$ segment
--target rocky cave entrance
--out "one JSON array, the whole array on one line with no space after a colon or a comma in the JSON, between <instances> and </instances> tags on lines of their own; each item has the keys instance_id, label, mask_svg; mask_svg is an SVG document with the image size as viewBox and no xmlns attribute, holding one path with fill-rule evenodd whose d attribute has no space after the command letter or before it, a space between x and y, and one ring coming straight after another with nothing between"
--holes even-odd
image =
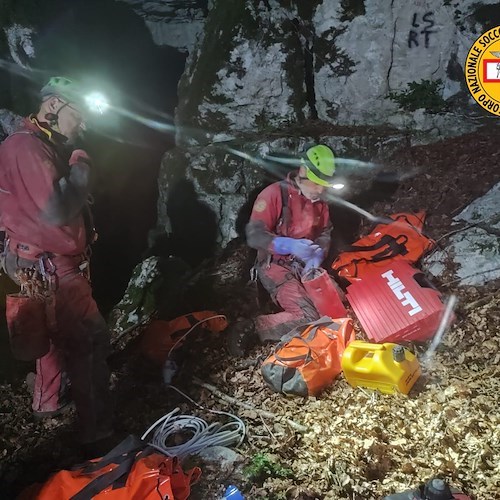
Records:
<instances>
[{"instance_id":1,"label":"rocky cave entrance","mask_svg":"<svg viewBox=\"0 0 500 500\"><path fill-rule=\"evenodd\" d=\"M94 161L93 176L94 216L99 238L93 247L92 272L94 296L104 314L121 298L134 267L142 258L148 246L148 234L156 222L157 179L162 155L174 145L173 132L165 132L165 125L173 122L173 115L177 100L177 84L184 69L185 55L170 47L160 47L154 44L149 31L141 18L136 15L129 6L110 0L76 0L69 5L62 1L53 2L42 12L30 12L25 4L23 14L29 20L35 20L43 26L36 35L34 43L37 56L34 71L13 73L9 66L2 65L0 72L2 83L2 106L24 116L36 110L38 89L50 76L61 74L91 82L96 87L102 86L110 101L127 110L127 115L113 113L113 122L103 123L78 145L89 151ZM15 378L24 372L26 367L13 362L9 355L7 334L1 336L0 352L4 352L0 364L0 381ZM10 280L3 275L2 285L8 292L11 288Z\"/></svg>"}]
</instances>

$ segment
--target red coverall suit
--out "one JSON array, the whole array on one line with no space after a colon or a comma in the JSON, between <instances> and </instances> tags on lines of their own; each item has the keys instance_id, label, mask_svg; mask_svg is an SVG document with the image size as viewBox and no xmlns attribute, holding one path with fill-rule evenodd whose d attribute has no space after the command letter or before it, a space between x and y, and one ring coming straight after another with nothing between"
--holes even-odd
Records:
<instances>
[{"instance_id":1,"label":"red coverall suit","mask_svg":"<svg viewBox=\"0 0 500 500\"><path fill-rule=\"evenodd\" d=\"M93 237L90 212L87 204L89 167L81 162L70 167L68 163L69 154L65 150L63 138L33 117L25 120L25 128L9 137L0 145L0 210L1 224L6 233L5 270L16 282L15 272L19 269L45 267L51 274L55 289L52 313L56 319L51 329L51 347L48 353L36 361L36 375L32 407L36 414L57 410L65 403L60 400L65 379L63 369L67 374L71 384L71 396L75 403L80 429L79 437L82 443L90 443L104 438L111 434L112 411L109 390L109 373L106 358L109 353L109 330L93 298L88 275L81 271L88 264L86 250Z\"/></svg>"},{"instance_id":2,"label":"red coverall suit","mask_svg":"<svg viewBox=\"0 0 500 500\"><path fill-rule=\"evenodd\" d=\"M290 174L286 181L276 182L265 188L258 196L254 204L250 220L246 228L247 242L249 246L258 250L257 274L262 284L269 293L274 302L281 306L285 311L274 314L258 316L255 321L255 328L261 340L278 340L296 326L307 321L318 319L319 315L301 283L300 274L304 264L290 255L286 256L273 254L273 239L277 236L284 236L299 239L304 238L312 240L324 250L324 254L328 254L332 227L330 222L328 205L322 201L313 202L301 194L294 180L295 174ZM281 182L285 182L288 194L287 210L283 210Z\"/></svg>"}]
</instances>

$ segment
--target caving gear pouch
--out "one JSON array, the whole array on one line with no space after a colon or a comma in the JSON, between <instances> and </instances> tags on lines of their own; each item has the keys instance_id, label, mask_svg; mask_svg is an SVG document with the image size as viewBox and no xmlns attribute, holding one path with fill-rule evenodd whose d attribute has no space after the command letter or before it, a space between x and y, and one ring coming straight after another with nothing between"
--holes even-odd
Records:
<instances>
[{"instance_id":1,"label":"caving gear pouch","mask_svg":"<svg viewBox=\"0 0 500 500\"><path fill-rule=\"evenodd\" d=\"M302 396L314 396L331 384L341 372L341 358L346 347L354 338L353 324L351 318L332 319L326 316L314 322L299 326L283 337L282 341L275 347L274 353L263 362L261 369L264 380L273 391L288 394Z\"/></svg>"},{"instance_id":2,"label":"caving gear pouch","mask_svg":"<svg viewBox=\"0 0 500 500\"><path fill-rule=\"evenodd\" d=\"M331 318L342 318L347 316L347 311L342 302L340 289L336 287L326 270L321 268L311 268L302 276L301 281L309 296L320 315L328 316Z\"/></svg>"},{"instance_id":3,"label":"caving gear pouch","mask_svg":"<svg viewBox=\"0 0 500 500\"><path fill-rule=\"evenodd\" d=\"M425 211L417 213L398 213L390 216L393 222L386 224L378 224L371 233L358 240L334 260L331 267L341 277L352 283L361 280L365 276L393 262L403 260L409 263L415 263L426 253L434 247L435 242L421 233L425 219Z\"/></svg>"},{"instance_id":4,"label":"caving gear pouch","mask_svg":"<svg viewBox=\"0 0 500 500\"><path fill-rule=\"evenodd\" d=\"M44 300L36 297L31 297L21 293L9 294L6 297L6 317L11 351L14 358L23 361L32 361L42 357L50 350L49 329L47 325L46 310L46 304Z\"/></svg>"},{"instance_id":5,"label":"caving gear pouch","mask_svg":"<svg viewBox=\"0 0 500 500\"><path fill-rule=\"evenodd\" d=\"M42 485L33 485L24 491L18 499L23 500L87 500L91 499L116 500L126 500L134 498L144 500L155 500L159 499L184 500L189 498L191 487L198 479L202 471L196 467L184 473L176 457L168 457L160 453L135 436L129 436L102 458L78 465L70 470L62 470L54 474Z\"/></svg>"},{"instance_id":6,"label":"caving gear pouch","mask_svg":"<svg viewBox=\"0 0 500 500\"><path fill-rule=\"evenodd\" d=\"M155 320L150 323L142 333L140 347L142 354L150 360L159 364L164 363L174 349L176 349L182 345L188 333L198 327L203 330L207 330L213 333L218 333L227 328L228 324L225 317L213 311L198 311L175 318L169 321L161 320Z\"/></svg>"}]
</instances>

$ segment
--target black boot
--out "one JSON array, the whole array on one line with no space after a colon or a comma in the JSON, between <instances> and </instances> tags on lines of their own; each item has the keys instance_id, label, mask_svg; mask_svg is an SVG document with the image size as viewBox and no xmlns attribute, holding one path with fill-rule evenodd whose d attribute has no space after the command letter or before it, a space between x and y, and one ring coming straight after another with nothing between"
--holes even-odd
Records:
<instances>
[{"instance_id":1,"label":"black boot","mask_svg":"<svg viewBox=\"0 0 500 500\"><path fill-rule=\"evenodd\" d=\"M230 325L227 332L226 343L228 352L235 357L244 357L252 347L257 344L257 338L254 321L250 319L239 319L234 324Z\"/></svg>"}]
</instances>

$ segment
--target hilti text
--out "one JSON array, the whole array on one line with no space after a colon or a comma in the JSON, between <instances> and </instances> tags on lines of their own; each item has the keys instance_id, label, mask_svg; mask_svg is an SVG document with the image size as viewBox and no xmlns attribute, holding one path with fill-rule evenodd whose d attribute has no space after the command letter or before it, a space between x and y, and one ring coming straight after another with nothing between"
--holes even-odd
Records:
<instances>
[{"instance_id":1,"label":"hilti text","mask_svg":"<svg viewBox=\"0 0 500 500\"><path fill-rule=\"evenodd\" d=\"M409 291L405 291L405 286L399 278L394 277L392 269L380 275L386 279L389 286L397 298L401 303L404 306L410 305L412 308L408 313L410 317L422 311L422 308L415 299Z\"/></svg>"}]
</instances>

